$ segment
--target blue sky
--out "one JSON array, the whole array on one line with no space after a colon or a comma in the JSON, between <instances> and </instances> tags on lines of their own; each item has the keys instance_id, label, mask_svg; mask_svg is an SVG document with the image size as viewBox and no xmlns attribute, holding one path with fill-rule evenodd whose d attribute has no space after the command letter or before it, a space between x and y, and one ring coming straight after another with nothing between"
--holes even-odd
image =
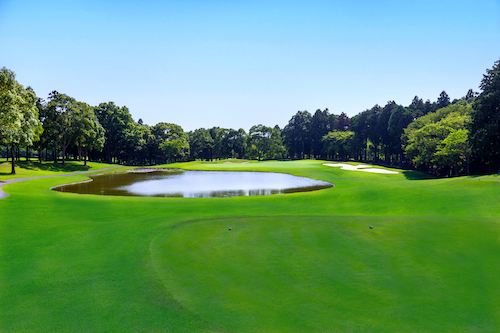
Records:
<instances>
[{"instance_id":1,"label":"blue sky","mask_svg":"<svg viewBox=\"0 0 500 333\"><path fill-rule=\"evenodd\" d=\"M179 124L187 131L202 127L248 128L258 124L284 127L297 111L329 108L331 113L353 116L377 104L384 106L389 99L406 106L416 96L434 101L444 89L452 99L463 97L470 88L477 91L483 74L500 58L500 0L459 1L215 1L44 1L0 0L0 64L14 71L20 84L33 87L39 97L45 98L53 89L92 105L112 101L121 106L127 106L135 120L141 118L150 126L162 121Z\"/></svg>"}]
</instances>

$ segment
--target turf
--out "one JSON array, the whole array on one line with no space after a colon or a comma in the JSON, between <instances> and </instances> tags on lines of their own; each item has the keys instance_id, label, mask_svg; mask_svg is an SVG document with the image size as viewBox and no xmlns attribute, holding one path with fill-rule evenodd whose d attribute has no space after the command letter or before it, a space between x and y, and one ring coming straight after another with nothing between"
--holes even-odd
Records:
<instances>
[{"instance_id":1,"label":"turf","mask_svg":"<svg viewBox=\"0 0 500 333\"><path fill-rule=\"evenodd\" d=\"M205 199L110 197L56 192L47 189L52 185L86 179L82 176L40 179L8 185L2 189L11 196L0 201L0 331L5 332L111 332L458 332L496 332L500 330L500 224L500 178L496 176L425 179L427 175L414 172L396 175L372 174L322 166L320 160L234 164L192 162L168 166L207 170L250 170L284 172L333 182L336 187L320 191L271 196Z\"/></svg>"},{"instance_id":2,"label":"turf","mask_svg":"<svg viewBox=\"0 0 500 333\"><path fill-rule=\"evenodd\" d=\"M498 225L489 221L475 223L466 219L454 220L410 218L390 218L294 216L202 220L170 229L152 243L152 256L165 284L180 303L213 322L239 332L255 332L392 331L493 331L496 327L491 320L500 294L493 292L497 287L500 270L496 262L500 251ZM460 238L465 232L470 236L464 241ZM367 228L369 224L376 225L374 230Z\"/></svg>"},{"instance_id":3,"label":"turf","mask_svg":"<svg viewBox=\"0 0 500 333\"><path fill-rule=\"evenodd\" d=\"M41 163L35 160L16 162L16 174L11 174L11 162L6 162L5 159L0 159L0 181L5 180L19 178L53 175L61 175L65 173L86 171L90 171L108 167L117 167L117 165L91 162L87 162L87 166L83 166L83 162L71 161L66 161L66 167L59 163L49 162L43 162ZM127 169L123 167L119 167L116 169Z\"/></svg>"}]
</instances>

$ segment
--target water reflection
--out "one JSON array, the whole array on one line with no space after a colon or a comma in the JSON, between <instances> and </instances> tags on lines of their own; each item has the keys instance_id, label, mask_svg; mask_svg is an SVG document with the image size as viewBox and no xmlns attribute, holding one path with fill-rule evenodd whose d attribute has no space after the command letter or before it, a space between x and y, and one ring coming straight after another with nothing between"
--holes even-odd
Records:
<instances>
[{"instance_id":1,"label":"water reflection","mask_svg":"<svg viewBox=\"0 0 500 333\"><path fill-rule=\"evenodd\" d=\"M309 191L333 187L331 183L303 177L298 177L287 174L258 172L210 171L156 171L144 173L122 173L108 174L92 177L92 182L70 185L54 188L59 191L86 194L134 196L178 197L195 198L207 198L264 195Z\"/></svg>"}]
</instances>

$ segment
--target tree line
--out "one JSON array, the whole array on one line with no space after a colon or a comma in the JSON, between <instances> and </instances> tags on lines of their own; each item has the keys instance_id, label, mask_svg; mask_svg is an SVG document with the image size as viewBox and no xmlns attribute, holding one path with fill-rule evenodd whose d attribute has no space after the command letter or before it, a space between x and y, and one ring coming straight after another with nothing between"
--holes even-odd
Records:
<instances>
[{"instance_id":1,"label":"tree line","mask_svg":"<svg viewBox=\"0 0 500 333\"><path fill-rule=\"evenodd\" d=\"M27 160L33 155L40 160L60 161L64 166L68 158L75 158L86 164L87 160L133 165L153 165L179 161L239 158L263 160L276 159L299 159L354 160L423 170L438 175L451 175L468 174L472 171L482 173L500 170L500 59L484 75L480 85L481 94L470 89L464 97L452 101L444 90L434 102L424 101L416 95L409 106L402 106L391 100L384 106L377 105L350 118L344 112L338 115L319 109L312 113L299 110L282 130L279 126L270 127L260 124L251 127L249 131L214 127L209 129L201 128L186 133L178 124L162 122L150 127L141 120L134 121L127 107L120 107L111 102L92 106L56 91L51 92L46 100L37 97L30 87L25 88L16 81L14 73L4 67L0 72L0 138L1 150L12 162L12 173L23 149Z\"/></svg>"}]
</instances>

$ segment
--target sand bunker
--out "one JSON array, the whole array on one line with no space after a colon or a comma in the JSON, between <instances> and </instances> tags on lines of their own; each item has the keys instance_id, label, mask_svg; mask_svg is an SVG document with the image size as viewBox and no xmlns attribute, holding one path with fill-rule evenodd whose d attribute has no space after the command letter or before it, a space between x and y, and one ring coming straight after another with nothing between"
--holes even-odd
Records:
<instances>
[{"instance_id":1,"label":"sand bunker","mask_svg":"<svg viewBox=\"0 0 500 333\"><path fill-rule=\"evenodd\" d=\"M357 171L361 171L374 173L391 174L397 174L401 172L399 172L393 171L385 169L377 168L372 167L374 166L361 164L359 165L353 165L342 163L325 163L322 165L333 167L339 167L344 170Z\"/></svg>"}]
</instances>

